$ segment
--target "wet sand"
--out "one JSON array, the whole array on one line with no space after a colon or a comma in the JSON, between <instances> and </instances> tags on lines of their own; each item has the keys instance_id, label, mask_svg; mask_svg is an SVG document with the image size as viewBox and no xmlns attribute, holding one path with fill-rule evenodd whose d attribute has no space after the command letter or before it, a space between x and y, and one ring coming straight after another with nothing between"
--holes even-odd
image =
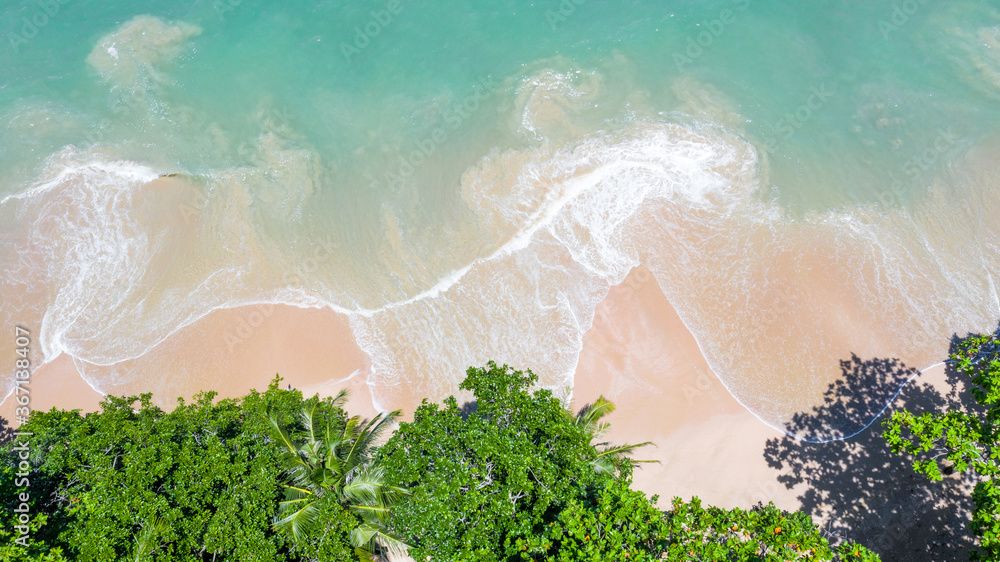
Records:
<instances>
[{"instance_id":1,"label":"wet sand","mask_svg":"<svg viewBox=\"0 0 1000 562\"><path fill-rule=\"evenodd\" d=\"M71 358L64 354L32 372L29 385L30 409L38 411L47 411L54 407L71 410L79 409L85 412L96 411L103 395L90 387L79 374ZM16 405L13 395L6 399L0 407L0 417L14 422Z\"/></svg>"},{"instance_id":2,"label":"wet sand","mask_svg":"<svg viewBox=\"0 0 1000 562\"><path fill-rule=\"evenodd\" d=\"M636 458L660 461L656 464L644 464L635 472L634 485L650 494L660 494L662 507L674 496L689 498L695 495L712 504L727 507L747 506L758 501L772 501L784 509L796 509L795 492L777 484L777 472L769 468L761 455L766 441L783 435L758 420L731 396L708 366L696 342L647 270L638 267L599 304L593 328L586 334L577 372L573 403L575 410L603 395L616 404L617 410L607 418L612 427L608 437L614 443L652 441L656 446L641 448Z\"/></svg>"},{"instance_id":3,"label":"wet sand","mask_svg":"<svg viewBox=\"0 0 1000 562\"><path fill-rule=\"evenodd\" d=\"M618 407L606 420L612 424L607 438L614 443L653 441L657 445L640 449L635 458L660 461L642 465L634 473L634 486L650 494L658 494L661 509L676 495L685 499L697 496L711 506L748 508L769 501L786 510L801 510L809 514L827 537L855 540L877 551L885 561L925 561L966 559L970 545L965 529L973 481L956 473L945 476L943 482L930 482L913 472L908 459L892 455L881 436L881 422L896 409L940 408L953 388L943 364L928 369L906 386L877 421L853 438L816 444L795 440L761 422L731 396L707 365L696 342L649 273L638 268L599 305L593 328L586 335L577 371L573 405L576 410L602 394Z\"/></svg>"},{"instance_id":4,"label":"wet sand","mask_svg":"<svg viewBox=\"0 0 1000 562\"><path fill-rule=\"evenodd\" d=\"M572 399L577 409L602 394L616 404L618 410L609 417L612 427L609 437L613 442L655 442L640 451L640 458L658 460L659 464L645 464L635 475L636 487L664 498L699 496L712 504L729 507L772 501L784 509L797 509L796 492L777 485L777 471L769 468L761 455L766 441L783 435L758 420L732 397L708 366L695 341L650 274L640 266L598 306L593 327L585 335ZM332 395L345 386L351 389L349 412L371 417L375 412L367 382L371 364L353 339L347 317L327 309L303 309L290 306L259 305L216 311L167 339L147 356L110 367L84 365L84 372L100 382L99 391L122 396L154 390L154 402L168 408L180 395L186 398L212 388L223 397L237 397L253 389L264 390L275 374L306 394ZM102 395L87 384L68 357L62 356L33 373L33 409L57 407L95 411ZM393 403L380 404L386 408L403 408L406 419L422 398L397 387L392 389ZM176 378L168 383L141 380L144 367L154 365L164 373L163 362L173 363ZM0 414L12 420L13 399L0 406Z\"/></svg>"},{"instance_id":5,"label":"wet sand","mask_svg":"<svg viewBox=\"0 0 1000 562\"><path fill-rule=\"evenodd\" d=\"M348 409L351 413L369 417L375 414L367 382L370 366L366 356L353 340L347 317L327 309L307 309L278 305L258 305L215 311L167 339L146 356L109 367L83 365L84 375L101 382L96 391L87 384L70 359L64 356L37 369L32 375L32 409L39 410L57 407L96 410L102 394L127 395L153 391L155 404L169 408L180 397L189 398L202 391L215 389L221 397L239 397L252 389L265 390L277 372L283 378L282 387L290 385L306 394L334 395L341 387L349 387L351 394ZM156 372L177 372L177 379L170 381L145 381L140 377L145 368L156 364ZM7 399L0 408L0 416L11 419L13 400ZM172 365L175 369L164 368L164 362Z\"/></svg>"},{"instance_id":6,"label":"wet sand","mask_svg":"<svg viewBox=\"0 0 1000 562\"><path fill-rule=\"evenodd\" d=\"M912 560L932 560L957 550L934 550L938 548L961 548L920 530L925 521L900 516L899 511L923 513L920 494L941 498L942 491L920 488L906 461L886 452L878 423L854 439L815 445L796 441L763 423L736 401L710 369L695 340L648 271L639 267L609 293L597 310L593 327L586 333L576 373L572 408L577 409L603 395L614 402L618 409L606 419L613 425L608 437L614 443L652 441L657 445L641 449L636 457L660 462L642 465L633 476L636 488L661 497L659 505L664 508L672 497L697 497L714 506L746 508L769 500L785 510L805 509L818 523L845 526L840 530L873 543L890 541L889 552L902 541L920 551L905 554ZM371 367L367 357L355 343L347 317L327 309L304 309L288 306L258 305L214 312L162 343L148 356L109 368L84 365L84 376L97 372L101 391L119 394L140 393L158 385L134 376L115 376L115 372L142 374L144 366L173 363L179 378L159 387L168 390L155 398L159 406L168 407L180 396L189 397L210 387L225 397L241 396L251 389L263 390L276 373L306 394L332 395L345 385L353 392L347 411L369 417L375 414L367 381ZM32 376L32 409L96 409L101 397L81 376L71 359L64 355L36 370ZM403 407L407 419L420 398L400 385L390 395L394 403L381 404L386 408ZM963 483L955 481L949 490L948 525L960 527L962 512L952 507L965 499ZM849 467L833 476L840 478L834 499L824 488L822 464ZM920 375L919 384L929 383L943 395L948 389L942 366ZM12 419L13 399L0 406L0 416ZM877 497L870 497L869 472L879 479ZM805 474L789 467L802 462L814 462ZM859 501L868 508L859 511L853 506ZM777 464L773 451L783 452Z\"/></svg>"}]
</instances>

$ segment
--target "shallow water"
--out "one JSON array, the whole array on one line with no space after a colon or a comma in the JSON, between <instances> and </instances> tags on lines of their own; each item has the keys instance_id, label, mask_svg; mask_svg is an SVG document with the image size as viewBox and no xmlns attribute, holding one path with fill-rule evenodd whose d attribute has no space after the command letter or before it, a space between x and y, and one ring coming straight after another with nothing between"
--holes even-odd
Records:
<instances>
[{"instance_id":1,"label":"shallow water","mask_svg":"<svg viewBox=\"0 0 1000 562\"><path fill-rule=\"evenodd\" d=\"M0 13L0 221L1 321L37 327L45 361L67 352L98 390L164 389L181 382L165 366L163 340L215 309L274 301L349 313L356 340L371 358L374 399L405 389L437 399L453 391L466 366L491 359L534 369L550 387L570 383L583 337L608 289L640 263L649 269L734 397L775 428L817 403L848 357L894 357L920 369L942 360L951 334L994 329L999 319L1000 232L1000 2L835 2L794 4L748 0L701 2L457 2L291 2L263 4L245 2L66 2L8 2ZM143 369L120 366L141 357Z\"/></svg>"}]
</instances>

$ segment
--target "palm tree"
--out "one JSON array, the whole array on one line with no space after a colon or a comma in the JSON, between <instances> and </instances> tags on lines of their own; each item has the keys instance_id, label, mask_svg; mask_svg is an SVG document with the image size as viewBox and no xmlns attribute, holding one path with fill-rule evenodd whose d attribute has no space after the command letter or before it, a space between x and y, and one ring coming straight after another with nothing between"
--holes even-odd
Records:
<instances>
[{"instance_id":1,"label":"palm tree","mask_svg":"<svg viewBox=\"0 0 1000 562\"><path fill-rule=\"evenodd\" d=\"M370 555L380 548L395 553L402 553L407 545L387 530L386 522L389 509L407 491L401 488L385 485L385 471L372 461L379 437L402 415L400 410L380 414L366 423L358 415L345 420L343 416L331 415L346 402L348 394L346 389L322 402L326 407L317 412L321 403L316 401L303 408L300 415L303 432L299 439L294 439L272 414L270 420L277 440L282 447L281 460L285 466L288 483L284 484L286 499L280 503L274 525L277 530L287 534L296 544L305 541L311 532L321 525L321 502L331 500L359 516L362 521L350 534L350 542L362 559L370 559ZM317 419L318 415L325 418L325 424Z\"/></svg>"},{"instance_id":2,"label":"palm tree","mask_svg":"<svg viewBox=\"0 0 1000 562\"><path fill-rule=\"evenodd\" d=\"M610 428L610 424L601 420L615 410L614 404L600 395L594 403L584 406L575 417L575 424L589 436L591 444L598 452L597 457L591 462L596 472L614 475L621 473L626 467L630 468L639 463L647 463L660 462L653 460L635 460L630 457L636 449L649 445L656 445L649 441L637 444L614 445L606 441L597 443L593 442L603 437Z\"/></svg>"},{"instance_id":3,"label":"palm tree","mask_svg":"<svg viewBox=\"0 0 1000 562\"><path fill-rule=\"evenodd\" d=\"M151 553L162 544L156 537L163 535L169 528L169 525L161 517L155 517L152 521L144 525L138 535L133 533L134 545L129 556L129 560L138 562Z\"/></svg>"}]
</instances>

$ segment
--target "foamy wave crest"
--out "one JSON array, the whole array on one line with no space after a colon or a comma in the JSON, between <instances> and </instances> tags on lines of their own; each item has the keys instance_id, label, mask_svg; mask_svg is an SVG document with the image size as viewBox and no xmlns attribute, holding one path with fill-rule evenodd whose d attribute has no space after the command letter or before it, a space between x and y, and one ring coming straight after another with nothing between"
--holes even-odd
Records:
<instances>
[{"instance_id":1,"label":"foamy wave crest","mask_svg":"<svg viewBox=\"0 0 1000 562\"><path fill-rule=\"evenodd\" d=\"M941 172L926 201L912 210L859 207L795 218L765 196L767 161L727 123L739 123L720 93L693 82L675 83L675 94L687 115L669 119L636 106L632 118L594 125L588 96L602 96L601 81L587 73L539 71L526 78L505 118L511 138L534 139L526 149L492 151L465 172L450 204L463 207L428 227L415 196L381 202L381 229L352 231L349 249L332 230L292 234L321 185L319 155L267 132L259 136L251 166L164 178L148 167L69 149L51 159L48 170L31 188L0 203L0 217L17 226L4 234L2 295L29 295L24 302L3 296L7 321L39 324L45 359L63 351L73 355L99 387L146 388L169 394L197 376L166 338L215 310L265 302L331 308L349 315L357 341L372 360L370 383L376 403L396 404L395 395L441 397L456 390L465 368L491 360L534 369L549 388L570 387L585 332L593 325L596 305L638 264L647 267L698 342L713 370L737 399L768 424L813 441L842 437L867 425L911 373L856 369L853 359L898 358L911 366L926 367L942 357L952 331L993 329L1000 312L996 280L1000 271L1000 196L995 188L997 151L985 151ZM808 427L786 425L822 402L831 383L855 376L853 414ZM557 99L555 107L535 98Z\"/></svg>"},{"instance_id":2,"label":"foamy wave crest","mask_svg":"<svg viewBox=\"0 0 1000 562\"><path fill-rule=\"evenodd\" d=\"M485 159L463 177L463 197L478 216L480 226L504 242L496 250L473 263L446 290L354 317L359 343L371 354L378 393L392 394L392 388L404 385L435 396L455 389L465 366L479 364L490 359L535 369L547 387L570 386L583 336L593 321L594 310L612 285L621 282L630 269L640 263L638 251L627 239L637 216L650 207L673 206L692 212L707 211L724 213L755 189L756 152L748 145L710 130L698 131L677 125L645 123L614 135L594 137L568 149L502 153Z\"/></svg>"},{"instance_id":3,"label":"foamy wave crest","mask_svg":"<svg viewBox=\"0 0 1000 562\"><path fill-rule=\"evenodd\" d=\"M943 177L934 199L915 211L879 211L865 206L792 219L778 205L761 197L763 163L752 146L722 129L641 121L621 132L593 135L562 149L540 148L491 154L463 176L461 193L485 230L504 244L450 277L447 288L353 318L360 343L372 356L377 395L404 386L434 397L454 390L465 366L491 359L536 369L548 387L569 386L584 332L591 326L595 304L638 263L648 267L699 343L712 368L736 398L769 425L806 440L845 438L868 426L917 368L933 365L945 355L948 339L954 331L992 329L1000 315L994 280L1000 263L989 241L997 233L998 199L987 178ZM797 423L823 401L832 384L849 379L852 408L813 424ZM966 185L983 199L978 207L949 198L947 185ZM979 218L962 222L960 237L944 226L967 214Z\"/></svg>"},{"instance_id":4,"label":"foamy wave crest","mask_svg":"<svg viewBox=\"0 0 1000 562\"><path fill-rule=\"evenodd\" d=\"M132 162L112 161L90 161L68 148L50 160L38 183L19 194L7 197L0 204L4 211L16 218L12 223L26 226L19 232L14 229L6 232L3 282L5 295L24 296L12 310L7 306L12 298L5 299L4 309L15 313L8 321L22 325L41 326L40 342L43 359L51 359L63 350L64 337L74 324L80 324L105 310L118 308L126 291L105 295L108 279L120 279L123 285L135 280L134 275L146 265L144 257L149 253L150 240L144 234L121 224L118 214L132 211L124 205L130 191L158 176L155 171ZM100 294L100 306L93 305Z\"/></svg>"}]
</instances>

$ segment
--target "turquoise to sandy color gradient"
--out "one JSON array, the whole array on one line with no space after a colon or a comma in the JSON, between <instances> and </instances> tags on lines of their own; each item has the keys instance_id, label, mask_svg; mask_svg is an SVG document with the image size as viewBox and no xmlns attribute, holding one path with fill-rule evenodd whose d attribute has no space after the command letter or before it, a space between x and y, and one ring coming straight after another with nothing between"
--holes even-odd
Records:
<instances>
[{"instance_id":1,"label":"turquoise to sandy color gradient","mask_svg":"<svg viewBox=\"0 0 1000 562\"><path fill-rule=\"evenodd\" d=\"M8 1L0 13L0 203L3 322L36 325L45 359L69 352L91 384L103 392L170 387L172 374L155 370L158 344L215 308L265 302L331 307L350 315L358 342L372 358L375 393L405 385L432 396L450 392L466 366L490 359L535 369L549 386L568 383L597 302L636 265L648 266L729 390L763 420L777 427L818 399L848 351L898 357L921 369L940 359L951 333L994 329L1000 315L995 279L1000 272L997 130L1000 123L1000 2L771 2L757 1L344 2L113 2ZM150 370L127 373L114 364L149 356ZM165 187L143 187L161 174L178 174ZM867 420L852 420L836 430L850 432Z\"/></svg>"}]
</instances>

